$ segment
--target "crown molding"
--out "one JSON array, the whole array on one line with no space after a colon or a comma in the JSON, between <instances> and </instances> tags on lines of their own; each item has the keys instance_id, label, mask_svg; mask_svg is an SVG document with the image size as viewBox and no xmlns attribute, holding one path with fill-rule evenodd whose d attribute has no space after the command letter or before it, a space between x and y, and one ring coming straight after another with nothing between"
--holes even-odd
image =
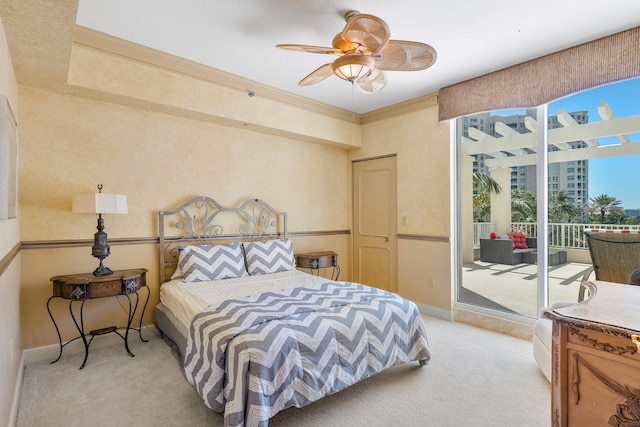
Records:
<instances>
[{"instance_id":1,"label":"crown molding","mask_svg":"<svg viewBox=\"0 0 640 427\"><path fill-rule=\"evenodd\" d=\"M395 117L418 111L438 105L438 93L434 93L419 97L370 112L361 115L360 122L362 124L367 124L373 122Z\"/></svg>"}]
</instances>

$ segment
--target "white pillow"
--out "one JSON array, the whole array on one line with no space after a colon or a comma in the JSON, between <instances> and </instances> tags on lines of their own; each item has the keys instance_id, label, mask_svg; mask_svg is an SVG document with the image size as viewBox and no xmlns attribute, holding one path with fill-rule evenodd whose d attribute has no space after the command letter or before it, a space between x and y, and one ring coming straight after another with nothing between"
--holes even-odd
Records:
<instances>
[{"instance_id":1,"label":"white pillow","mask_svg":"<svg viewBox=\"0 0 640 427\"><path fill-rule=\"evenodd\" d=\"M295 260L291 240L288 239L284 240L272 240L244 243L245 255L246 255L247 269L250 275L259 275L291 270L295 269Z\"/></svg>"},{"instance_id":2,"label":"white pillow","mask_svg":"<svg viewBox=\"0 0 640 427\"><path fill-rule=\"evenodd\" d=\"M244 258L241 246L239 242L214 246L210 245L188 246L181 251L179 257L178 266L182 273L184 282L192 282L241 277L248 275L246 270Z\"/></svg>"}]
</instances>

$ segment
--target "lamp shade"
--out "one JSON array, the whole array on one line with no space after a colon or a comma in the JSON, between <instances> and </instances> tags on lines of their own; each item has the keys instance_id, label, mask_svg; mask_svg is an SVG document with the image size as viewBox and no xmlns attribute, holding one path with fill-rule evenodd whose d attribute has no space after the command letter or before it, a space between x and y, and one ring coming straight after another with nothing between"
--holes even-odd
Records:
<instances>
[{"instance_id":1,"label":"lamp shade","mask_svg":"<svg viewBox=\"0 0 640 427\"><path fill-rule=\"evenodd\" d=\"M374 60L369 56L353 54L349 55L346 55L337 59L332 63L332 67L334 74L335 74L342 79L352 82L352 83L370 73L374 65Z\"/></svg>"},{"instance_id":2,"label":"lamp shade","mask_svg":"<svg viewBox=\"0 0 640 427\"><path fill-rule=\"evenodd\" d=\"M92 194L77 194L73 196L72 203L72 212L75 213L112 214L128 214L126 195L112 194L94 193Z\"/></svg>"}]
</instances>

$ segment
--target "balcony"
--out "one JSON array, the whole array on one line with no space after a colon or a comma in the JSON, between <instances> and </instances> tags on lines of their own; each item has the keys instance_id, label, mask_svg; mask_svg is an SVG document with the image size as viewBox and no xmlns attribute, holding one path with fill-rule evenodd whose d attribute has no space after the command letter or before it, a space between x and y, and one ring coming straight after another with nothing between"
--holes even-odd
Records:
<instances>
[{"instance_id":1,"label":"balcony","mask_svg":"<svg viewBox=\"0 0 640 427\"><path fill-rule=\"evenodd\" d=\"M479 261L479 246L480 238L488 238L493 228L493 223L474 223L474 233L475 261L463 264L462 271L462 285L459 290L459 300L464 303L476 305L509 313L533 318L537 318L537 265L531 264L506 265ZM577 301L580 283L585 273L591 270L590 256L583 237L583 230L628 230L636 232L640 230L640 226L599 224L569 224L551 223L548 228L549 250L565 250L567 254L567 263L549 267L549 295L551 301ZM534 237L538 236L536 223L512 223L511 230L524 232L527 236Z\"/></svg>"},{"instance_id":2,"label":"balcony","mask_svg":"<svg viewBox=\"0 0 640 427\"><path fill-rule=\"evenodd\" d=\"M639 226L551 223L539 236L536 223L510 223L515 218L535 218L540 204L535 202L544 196L549 208L560 191L565 191L568 200L580 209L589 205L590 178L596 178L617 194L631 194L635 205L634 179L637 175L637 161L631 157L640 155L640 115L636 109L619 110L618 117L603 96L609 97L614 110L626 101L628 90L618 90L639 81L633 79L610 86L612 91L583 92L552 102L543 109L515 109L485 112L461 118L457 121L458 179L457 233L460 237L458 249L461 274L457 284L458 300L482 308L497 309L503 313L487 313L502 318L504 313L537 318L537 306L542 295L538 287L538 253L521 249L511 256L510 245L503 242L484 242L484 257L480 257L480 240L488 238L491 232L503 235L510 231L520 231L531 237L543 236L550 253L548 277L550 302L563 301L577 301L581 279L591 268L590 254L583 237L583 230L600 229L637 231ZM624 172L614 181L605 180L589 169L590 160L611 166L606 169ZM511 198L514 191L536 195L530 200L524 200L528 212L511 212L514 205ZM484 188L472 172L486 175L503 190L497 192L491 184ZM461 127L470 117L485 119L488 125ZM485 218L494 223L474 223L474 218ZM606 172L606 178L613 178L614 174Z\"/></svg>"}]
</instances>

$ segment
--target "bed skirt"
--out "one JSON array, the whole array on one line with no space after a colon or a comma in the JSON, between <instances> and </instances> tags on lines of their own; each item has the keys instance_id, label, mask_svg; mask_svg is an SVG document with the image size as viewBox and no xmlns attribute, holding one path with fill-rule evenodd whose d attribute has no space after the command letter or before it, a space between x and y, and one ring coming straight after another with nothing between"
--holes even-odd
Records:
<instances>
[{"instance_id":1,"label":"bed skirt","mask_svg":"<svg viewBox=\"0 0 640 427\"><path fill-rule=\"evenodd\" d=\"M174 314L161 303L160 303L154 308L153 315L153 322L163 335L163 339L170 345L175 355L179 362L181 369L183 369L184 358L187 342L188 331L187 331L182 327Z\"/></svg>"}]
</instances>

